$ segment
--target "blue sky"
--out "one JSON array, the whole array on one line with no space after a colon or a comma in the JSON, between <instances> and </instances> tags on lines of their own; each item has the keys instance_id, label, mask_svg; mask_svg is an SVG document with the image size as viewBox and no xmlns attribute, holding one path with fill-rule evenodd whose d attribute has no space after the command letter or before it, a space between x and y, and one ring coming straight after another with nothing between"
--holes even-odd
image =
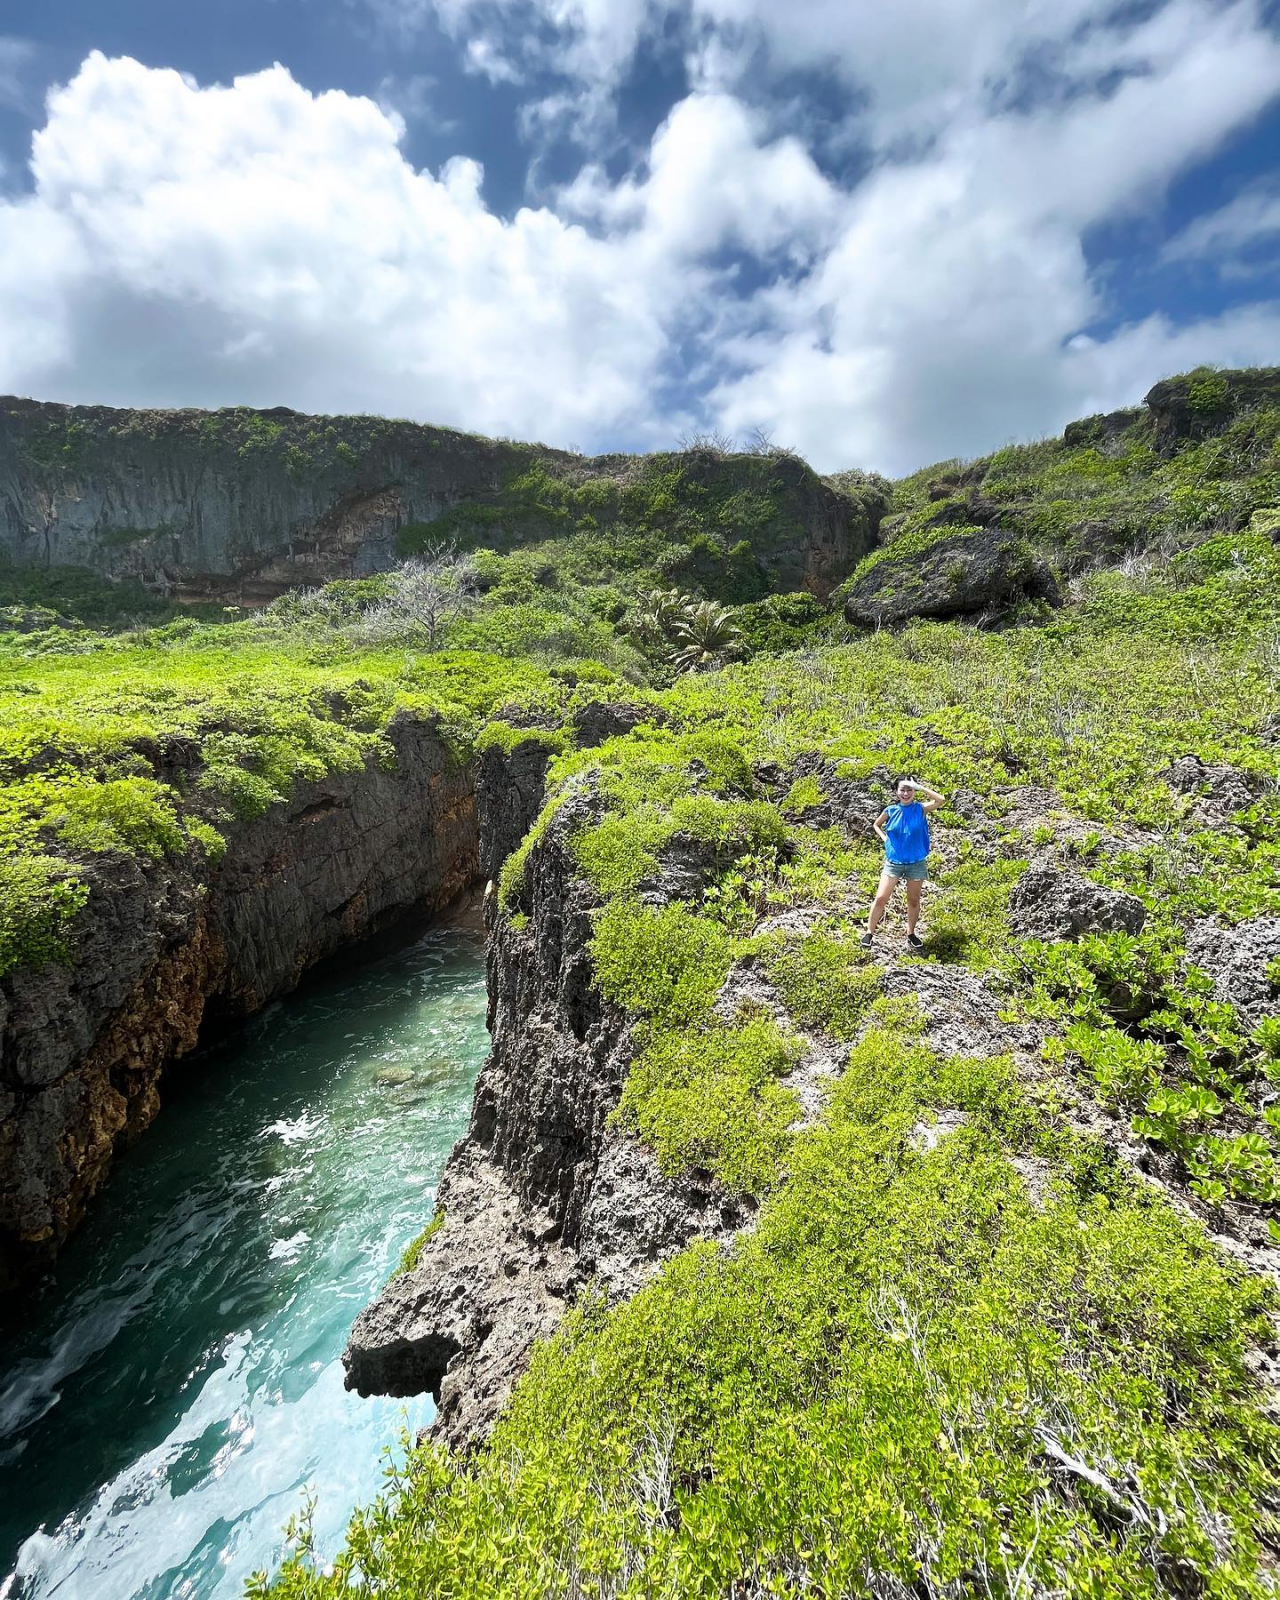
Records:
<instances>
[{"instance_id":1,"label":"blue sky","mask_svg":"<svg viewBox=\"0 0 1280 1600\"><path fill-rule=\"evenodd\" d=\"M311 411L375 411L592 450L660 447L705 428L743 436L759 426L827 470L860 464L894 472L1054 431L1076 414L1135 401L1159 375L1195 364L1280 362L1280 15L1265 0L894 0L224 0L188 8L165 0L9 0L0 19L0 392L128 405L288 404Z\"/></svg>"}]
</instances>

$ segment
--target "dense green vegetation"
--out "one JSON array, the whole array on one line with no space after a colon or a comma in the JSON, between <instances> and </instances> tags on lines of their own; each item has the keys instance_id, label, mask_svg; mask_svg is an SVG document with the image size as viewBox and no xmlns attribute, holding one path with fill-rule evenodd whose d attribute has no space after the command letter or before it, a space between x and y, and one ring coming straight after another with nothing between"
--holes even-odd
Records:
<instances>
[{"instance_id":1,"label":"dense green vegetation","mask_svg":"<svg viewBox=\"0 0 1280 1600\"><path fill-rule=\"evenodd\" d=\"M1280 915L1280 406L1238 406L1228 377L1200 372L1185 384L1193 431L1171 447L1144 413L1075 425L1069 437L930 468L895 486L883 544L861 570L925 554L944 537L999 527L1054 564L1065 603L994 631L935 621L858 634L810 596L766 593L759 556L777 532L776 458L764 456L735 507L715 472L657 456L639 475L560 477L525 461L494 500L405 535L435 576L370 580L279 601L257 620L181 621L114 635L62 626L0 636L0 965L58 959L85 899L84 863L104 849L212 858L236 819L268 808L301 778L389 756L385 730L398 710L437 718L460 753L538 740L551 756L546 808L501 875L501 913L521 927L531 870L555 833L598 898L590 952L599 989L633 1018L635 1050L615 1116L674 1174L698 1168L759 1209L732 1246L695 1245L623 1306L586 1296L537 1355L488 1444L465 1462L419 1447L324 1571L306 1541L261 1592L296 1600L343 1595L560 1596L1261 1596L1273 1593L1280 1440L1250 1363L1278 1308L1272 1287L1211 1245L1206 1229L1280 1227L1280 1025L1241 1018L1187 956L1190 925ZM869 811L886 780L909 770L946 793L919 954L857 945L879 850L831 811L839 791ZM1033 859L1140 898L1142 930L1050 942L1013 936L1010 893ZM932 1044L903 982L977 985L1022 1049L951 1056ZM1249 803L1207 814L1169 771L1188 752L1233 774ZM714 597L735 607L717 646L681 662L671 607ZM632 733L580 750L573 717L591 700L628 701L646 717ZM1146 1146L1193 1209L1179 1209L1125 1158ZM796 1069L814 1045L843 1065L802 1099ZM765 985L778 1006L717 1004L731 973ZM698 887L676 899L654 893L673 858ZM851 476L841 492L881 495L875 481Z\"/></svg>"},{"instance_id":2,"label":"dense green vegetation","mask_svg":"<svg viewBox=\"0 0 1280 1600\"><path fill-rule=\"evenodd\" d=\"M563 593L582 586L594 592L599 614L622 607L643 588L673 586L728 603L758 602L771 592L769 566L776 557L794 555L798 531L796 504L813 475L797 458L783 452L731 455L720 449L698 448L689 451L584 463L581 473L566 473L562 464L535 458L489 498L468 500L430 523L411 524L400 531L400 554L411 556L444 543L496 553L486 570L498 584L527 576L535 585ZM890 487L880 479L839 485L852 506L882 508ZM518 563L501 560L518 550Z\"/></svg>"},{"instance_id":3,"label":"dense green vegetation","mask_svg":"<svg viewBox=\"0 0 1280 1600\"><path fill-rule=\"evenodd\" d=\"M92 653L32 653L34 635L17 635L7 651L0 639L0 971L60 954L69 925L87 897L84 867L98 854L123 851L147 857L188 856L196 870L222 852L226 828L282 800L297 782L394 756L384 734L392 718L401 711L435 719L462 759L485 718L512 693L558 707L572 690L533 665L469 653L364 652L290 631L268 632L250 623L208 627L186 620L132 635L97 636Z\"/></svg>"},{"instance_id":4,"label":"dense green vegetation","mask_svg":"<svg viewBox=\"0 0 1280 1600\"><path fill-rule=\"evenodd\" d=\"M853 1051L819 1128L794 1148L788 1182L733 1251L696 1246L617 1311L586 1302L542 1351L480 1462L465 1468L436 1449L419 1450L386 1501L358 1519L331 1576L311 1575L304 1553L285 1571L285 1594L340 1594L357 1574L362 1592L447 1596L1043 1593L1126 1597L1164 1592L1264 1593L1256 1520L1273 1482L1276 1434L1251 1405L1242 1354L1267 1302L1263 1291L1217 1261L1199 1230L1137 1187L1097 1150L1062 1139L1045 1112L1026 1103L1006 1060L943 1060L911 1040L910 1018L885 1012ZM923 1132L943 1110L963 1113L964 1123L934 1143ZM1033 1198L1015 1162L1043 1164L1045 1192Z\"/></svg>"},{"instance_id":5,"label":"dense green vegetation","mask_svg":"<svg viewBox=\"0 0 1280 1600\"><path fill-rule=\"evenodd\" d=\"M1170 607L1136 605L1124 630L1116 610L1150 595L1143 576L1099 575L1052 627L988 634L941 623L686 679L660 699L666 724L554 759L545 816L504 876L503 897L516 917L529 857L567 797L589 784L608 804L604 817L572 835L578 865L604 898L592 950L601 989L639 1019L639 1046L617 1114L675 1171L697 1166L763 1203L755 1229L732 1249L694 1247L626 1306L582 1305L538 1357L488 1448L465 1466L428 1447L360 1519L331 1578L315 1573L303 1550L278 1580L285 1596L339 1594L353 1576L370 1591L454 1595L820 1593L1072 1594L1267 1594L1277 1453L1244 1358L1273 1294L1211 1249L1201 1228L1128 1173L1106 1138L1075 1131L1067 1111L1080 1077L1176 1154L1210 1209L1228 1198L1197 1173L1226 1168L1238 1195L1269 1207L1276 1145L1269 1104L1275 1028L1249 1040L1184 958L1187 921L1209 912L1227 921L1280 909L1275 750L1264 727L1280 690L1276 551L1248 534L1227 536L1167 582ZM1007 1059L944 1059L920 1044L909 1006L879 1000L881 965L854 944L877 854L805 819L824 798L813 777L768 792L754 773L818 748L853 779L914 767L968 806L941 813L943 856L920 964L984 970L1009 1019L1046 1024L1042 1077L1025 1082ZM1007 898L1031 851L1045 851L1148 904L1145 930L1055 946L1010 938ZM797 1121L795 1038L762 1012L720 1017L713 1002L732 965L761 962L799 1029L856 1045L815 1126ZM1230 829L1196 826L1160 774L1187 749L1255 777L1265 797ZM673 844L710 862L702 899L656 908L638 897ZM1007 821L1020 783L1052 792L1031 821ZM786 908L811 913L805 935L755 931Z\"/></svg>"}]
</instances>

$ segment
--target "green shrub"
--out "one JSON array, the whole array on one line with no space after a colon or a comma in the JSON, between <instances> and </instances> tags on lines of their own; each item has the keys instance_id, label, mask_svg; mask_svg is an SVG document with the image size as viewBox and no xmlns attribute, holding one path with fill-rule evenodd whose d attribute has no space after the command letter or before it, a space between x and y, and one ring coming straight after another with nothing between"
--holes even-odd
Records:
<instances>
[{"instance_id":1,"label":"green shrub","mask_svg":"<svg viewBox=\"0 0 1280 1600\"><path fill-rule=\"evenodd\" d=\"M44 855L17 857L0 855L0 976L21 965L37 970L53 962L68 960L69 953L67 939L74 918L87 902L90 888L63 861Z\"/></svg>"},{"instance_id":2,"label":"green shrub","mask_svg":"<svg viewBox=\"0 0 1280 1600\"><path fill-rule=\"evenodd\" d=\"M869 1007L879 994L882 974L871 962L869 953L856 944L850 935L843 938L819 930L807 936L798 946L783 946L768 959L769 974L798 1024L826 1032L839 1040L854 1039Z\"/></svg>"},{"instance_id":3,"label":"green shrub","mask_svg":"<svg viewBox=\"0 0 1280 1600\"><path fill-rule=\"evenodd\" d=\"M427 1243L445 1227L446 1215L443 1208L437 1208L431 1221L405 1248L393 1277L402 1276L413 1272L418 1265Z\"/></svg>"}]
</instances>

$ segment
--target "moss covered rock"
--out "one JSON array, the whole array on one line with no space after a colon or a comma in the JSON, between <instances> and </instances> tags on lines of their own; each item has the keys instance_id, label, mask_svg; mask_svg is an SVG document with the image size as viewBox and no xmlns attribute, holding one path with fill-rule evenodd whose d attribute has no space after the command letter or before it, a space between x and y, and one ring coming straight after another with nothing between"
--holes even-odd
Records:
<instances>
[{"instance_id":1,"label":"moss covered rock","mask_svg":"<svg viewBox=\"0 0 1280 1600\"><path fill-rule=\"evenodd\" d=\"M1280 404L1280 367L1258 368L1225 371L1202 368L1157 382L1144 398L1154 424L1154 445L1161 454L1171 454L1185 441L1206 439L1223 431L1238 414Z\"/></svg>"},{"instance_id":2,"label":"moss covered rock","mask_svg":"<svg viewBox=\"0 0 1280 1600\"><path fill-rule=\"evenodd\" d=\"M1057 582L1047 562L1019 535L1006 529L945 525L900 536L894 544L873 552L856 571L844 597L844 615L850 623L873 626L904 621L912 617L970 617L996 622L1029 600L1043 600L1056 606L1060 600Z\"/></svg>"}]
</instances>

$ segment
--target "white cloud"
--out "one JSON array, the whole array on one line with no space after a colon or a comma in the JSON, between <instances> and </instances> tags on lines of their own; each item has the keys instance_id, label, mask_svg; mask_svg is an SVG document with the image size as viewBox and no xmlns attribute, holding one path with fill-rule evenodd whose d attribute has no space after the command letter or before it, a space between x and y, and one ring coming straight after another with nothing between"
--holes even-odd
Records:
<instances>
[{"instance_id":1,"label":"white cloud","mask_svg":"<svg viewBox=\"0 0 1280 1600\"><path fill-rule=\"evenodd\" d=\"M486 36L475 36L468 41L464 54L465 63L468 70L486 78L492 83L520 83L524 75L505 55L493 38Z\"/></svg>"},{"instance_id":2,"label":"white cloud","mask_svg":"<svg viewBox=\"0 0 1280 1600\"><path fill-rule=\"evenodd\" d=\"M459 156L435 173L412 169L400 146L405 116L431 108L426 80L385 83L376 102L339 92L311 95L281 66L219 86L95 54L49 99L47 123L32 143L32 193L0 204L0 389L58 398L159 404L286 403L309 410L376 410L597 448L670 441L693 409L735 433L761 424L827 469L861 463L892 471L1056 429L1073 415L1134 400L1160 373L1203 360L1266 361L1280 345L1280 307L1256 304L1182 328L1154 313L1099 334L1116 316L1084 247L1091 230L1125 212L1158 210L1169 183L1250 122L1280 88L1280 44L1252 0L1170 0L1149 15L1117 17L1093 0L998 8L986 0L935 7L939 37L920 42L919 82L904 83L925 0L879 9L797 0L789 43L781 11L758 0L700 0L703 87L673 106L638 165L618 181L595 163L542 204L501 219L483 201L479 166ZM860 52L839 70L866 76L871 101L851 96L850 125L877 154L857 180L842 186L821 170L804 138L728 87L753 39L793 63L819 50L819 21L832 35L822 48ZM537 0L544 22L579 33L604 82L649 14L642 0ZM1272 226L1262 190L1186 231L1174 249L1189 257ZM1019 89L1014 58L1050 37L1058 41L1051 78L1035 98ZM494 23L469 0L438 0L449 26ZM889 91L900 80L920 125L905 139ZM681 394L679 418L661 398Z\"/></svg>"},{"instance_id":3,"label":"white cloud","mask_svg":"<svg viewBox=\"0 0 1280 1600\"><path fill-rule=\"evenodd\" d=\"M375 97L377 105L392 120L399 119L402 124L413 124L436 133L448 133L458 128L456 120L440 113L436 108L439 86L437 79L427 74L411 74L401 77L392 74L383 77L379 83Z\"/></svg>"},{"instance_id":4,"label":"white cloud","mask_svg":"<svg viewBox=\"0 0 1280 1600\"><path fill-rule=\"evenodd\" d=\"M370 101L340 93L308 94L279 66L220 87L200 88L188 77L94 54L70 84L50 94L47 125L33 139L33 194L0 206L0 389L67 398L160 403L277 402L315 409L364 409L434 418L495 432L561 438L642 431L648 420L647 395L667 348L664 306L679 299L677 285L547 210L524 209L506 223L484 208L476 163L457 158L436 175L411 169L397 145L402 125Z\"/></svg>"},{"instance_id":5,"label":"white cloud","mask_svg":"<svg viewBox=\"0 0 1280 1600\"><path fill-rule=\"evenodd\" d=\"M599 168L588 167L560 194L560 206L571 214L592 218L610 230L631 229L649 260L699 257L730 243L762 257L782 249L795 260L807 260L843 208L843 197L818 170L807 150L792 136L768 142L764 125L737 100L724 94L697 94L678 103L654 136L644 177L632 176L613 186Z\"/></svg>"},{"instance_id":6,"label":"white cloud","mask_svg":"<svg viewBox=\"0 0 1280 1600\"><path fill-rule=\"evenodd\" d=\"M720 425L735 432L761 423L823 464L864 460L897 472L952 453L976 453L1008 438L1041 435L1097 404L1124 404L1186 358L1259 361L1273 353L1280 335L1280 307L1262 308L1179 331L1157 316L1098 340L1076 338L1109 309L1084 255L1086 230L1128 208L1157 204L1170 180L1262 109L1280 86L1280 42L1259 27L1251 5L1222 8L1186 3L1158 35L1143 23L1129 40L1144 70L1113 87L1098 86L1027 111L964 120L916 159L882 163L851 195L839 239L803 284L762 293L725 349L728 368L711 396Z\"/></svg>"},{"instance_id":7,"label":"white cloud","mask_svg":"<svg viewBox=\"0 0 1280 1600\"><path fill-rule=\"evenodd\" d=\"M1269 179L1252 184L1221 209L1195 219L1167 243L1162 252L1165 262L1210 261L1220 269L1240 269L1247 254L1256 247L1266 246L1274 252L1274 242L1280 239L1280 181ZM1268 264L1275 265L1273 254Z\"/></svg>"}]
</instances>

